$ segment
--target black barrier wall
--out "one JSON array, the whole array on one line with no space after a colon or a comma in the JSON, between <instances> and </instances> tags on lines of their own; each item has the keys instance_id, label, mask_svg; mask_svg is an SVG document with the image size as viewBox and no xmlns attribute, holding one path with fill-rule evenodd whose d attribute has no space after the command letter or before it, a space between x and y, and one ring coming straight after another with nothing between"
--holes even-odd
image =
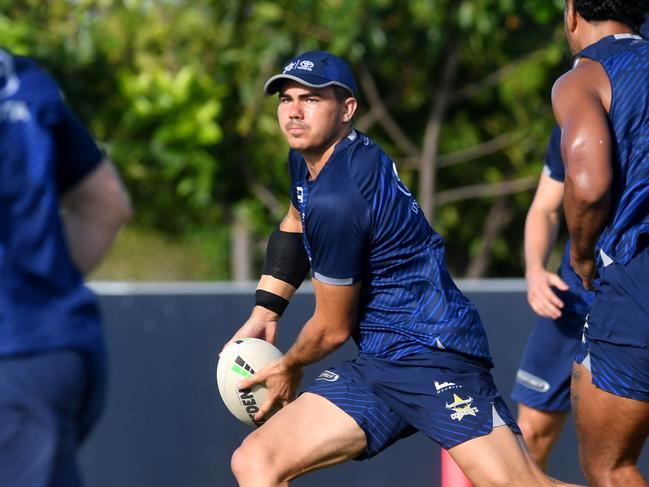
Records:
<instances>
[{"instance_id":1,"label":"black barrier wall","mask_svg":"<svg viewBox=\"0 0 649 487\"><path fill-rule=\"evenodd\" d=\"M228 467L231 453L250 430L231 416L220 400L215 381L216 356L223 345L246 319L253 303L254 285L216 284L131 285L107 283L93 285L100 295L110 360L108 397L104 413L96 430L82 451L81 464L88 487L229 487L237 485ZM486 280L482 281L460 281L459 285L478 307L486 326L495 363L494 375L497 385L511 407L515 407L509 398L519 359L535 317L526 304L524 282L520 280ZM306 487L342 486L347 487L434 487L440 485L439 448L422 435L417 434L396 444L372 460L350 463L310 474L291 485ZM550 474L563 480L584 483L578 464L573 424L569 423L551 457ZM277 346L285 352L312 311L314 299L307 285L295 297L281 321ZM349 342L329 358L306 369L304 382L314 379L325 367L355 355L355 347ZM644 454L640 465L644 472L649 472L649 455Z\"/></svg>"}]
</instances>

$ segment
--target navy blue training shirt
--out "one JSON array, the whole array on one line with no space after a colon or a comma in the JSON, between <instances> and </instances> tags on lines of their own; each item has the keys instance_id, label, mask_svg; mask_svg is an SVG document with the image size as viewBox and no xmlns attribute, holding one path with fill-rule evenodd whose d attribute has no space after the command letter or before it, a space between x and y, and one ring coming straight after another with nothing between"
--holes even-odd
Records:
<instances>
[{"instance_id":1,"label":"navy blue training shirt","mask_svg":"<svg viewBox=\"0 0 649 487\"><path fill-rule=\"evenodd\" d=\"M354 130L336 146L332 155L315 180L310 180L306 162L298 151L289 151L289 168L292 182L291 201L302 217L304 243L312 265L313 278L332 285L348 285L362 280L362 292L359 320L353 336L362 354L392 359L433 349L448 349L480 357L489 358L487 337L476 309L456 287L445 266L445 251L442 239L429 225L412 194L399 179L393 161L366 135Z\"/></svg>"},{"instance_id":2,"label":"navy blue training shirt","mask_svg":"<svg viewBox=\"0 0 649 487\"><path fill-rule=\"evenodd\" d=\"M67 348L96 352L103 351L98 307L95 296L85 287L82 276L71 260L66 244L58 202L59 196L71 189L95 168L102 161L102 155L91 136L66 105L56 83L32 59L12 55L0 49L0 356Z\"/></svg>"},{"instance_id":3,"label":"navy blue training shirt","mask_svg":"<svg viewBox=\"0 0 649 487\"><path fill-rule=\"evenodd\" d=\"M588 290L584 287L581 279L571 266L570 261L570 241L568 241L565 247L558 273L559 275L569 287L569 291L564 291L554 290L564 303L563 311L584 315L588 313L594 300L594 292ZM553 129L546 153L545 158L544 172L551 178L559 182L564 183L565 179L565 170L561 154L561 131L559 126L555 125Z\"/></svg>"},{"instance_id":4,"label":"navy blue training shirt","mask_svg":"<svg viewBox=\"0 0 649 487\"><path fill-rule=\"evenodd\" d=\"M600 63L606 71L611 85L612 97L608 118L612 139L613 172L612 197L613 205L609 221L598 242L598 248L606 254L602 258L624 265L633 257L639 235L643 233L649 233L649 41L638 35L619 34L605 37L581 51L576 57L575 64L582 58L588 58Z\"/></svg>"}]
</instances>

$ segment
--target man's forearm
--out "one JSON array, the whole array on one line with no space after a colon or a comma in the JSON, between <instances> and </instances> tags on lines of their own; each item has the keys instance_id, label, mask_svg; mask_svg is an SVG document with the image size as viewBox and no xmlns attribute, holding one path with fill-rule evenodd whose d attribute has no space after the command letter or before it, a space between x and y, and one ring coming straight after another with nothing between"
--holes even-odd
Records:
<instances>
[{"instance_id":1,"label":"man's forearm","mask_svg":"<svg viewBox=\"0 0 649 487\"><path fill-rule=\"evenodd\" d=\"M328 326L320 321L319 322L315 316L306 323L293 346L288 350L283 359L288 367L301 367L316 362L325 357L343 345L350 335L345 332L335 332Z\"/></svg>"},{"instance_id":2,"label":"man's forearm","mask_svg":"<svg viewBox=\"0 0 649 487\"><path fill-rule=\"evenodd\" d=\"M581 258L592 258L597 241L607 223L610 210L610 194L607 192L603 198L597 201L593 201L580 195L569 182L567 183L565 197L565 212L567 225L570 236L572 248L572 254Z\"/></svg>"},{"instance_id":3,"label":"man's forearm","mask_svg":"<svg viewBox=\"0 0 649 487\"><path fill-rule=\"evenodd\" d=\"M526 220L524 241L525 259L525 267L526 273L545 270L550 253L556 239L558 224L558 217L555 215L546 215L539 212L530 211Z\"/></svg>"}]
</instances>

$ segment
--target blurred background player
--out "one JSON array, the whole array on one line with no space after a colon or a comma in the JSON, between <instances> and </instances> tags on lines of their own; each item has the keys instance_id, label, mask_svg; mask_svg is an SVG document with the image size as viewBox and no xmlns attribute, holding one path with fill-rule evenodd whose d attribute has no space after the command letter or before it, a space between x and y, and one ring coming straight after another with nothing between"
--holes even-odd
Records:
<instances>
[{"instance_id":1,"label":"blurred background player","mask_svg":"<svg viewBox=\"0 0 649 487\"><path fill-rule=\"evenodd\" d=\"M83 277L97 265L120 228L130 216L130 204L112 164L105 159L87 130L72 113L62 98L58 86L33 60L0 50L0 485L15 487L75 487L81 485L76 460L77 449L97 419L104 392L104 353L99 312L96 297L84 286Z\"/></svg>"},{"instance_id":2,"label":"blurred background player","mask_svg":"<svg viewBox=\"0 0 649 487\"><path fill-rule=\"evenodd\" d=\"M563 195L564 168L560 150L561 129L554 127L545 157L545 163L532 204L527 215L525 230L525 257L529 304L539 317L528 339L518 372L511 398L518 403L518 424L522 431L531 455L543 470L547 470L548 456L559 435L570 410L570 381L573 362L580 346L584 323L594 297L592 292L584 288L580 278L570 266L570 244L566 244L558 275L547 270L547 263L556 240L561 214Z\"/></svg>"},{"instance_id":3,"label":"blurred background player","mask_svg":"<svg viewBox=\"0 0 649 487\"><path fill-rule=\"evenodd\" d=\"M596 296L585 325L583 349L578 354L572 377L572 402L579 442L581 463L590 484L596 486L622 485L627 486L648 485L635 464L649 432L649 237L649 71L649 42L638 34L649 8L648 0L568 0L565 9L565 30L569 46L576 57L572 69L557 80L553 88L552 101L555 116L562 130L561 151L565 166L564 209L571 240L571 264L588 288L595 285Z\"/></svg>"},{"instance_id":4,"label":"blurred background player","mask_svg":"<svg viewBox=\"0 0 649 487\"><path fill-rule=\"evenodd\" d=\"M263 418L276 404L285 406L243 441L232 457L232 468L240 486L278 486L310 471L350 460L372 458L396 441L419 430L446 449L475 486L508 485L552 485L534 463L523 445L519 430L493 382L487 338L476 308L458 290L446 269L444 243L427 222L415 199L399 179L393 162L371 139L352 128L352 118L357 107L355 78L344 61L328 53L316 51L297 56L284 67L283 73L270 78L265 85L266 94L279 93L278 122L290 146L291 204L287 215L269 241L266 264L256 295L257 307L233 338L256 337L274 340L278 318L311 266L316 302L315 311L285 355L240 384L243 389L262 382L268 386L268 399L255 418ZM360 356L325 371L293 402L305 365L321 360L352 337L356 341Z\"/></svg>"}]
</instances>

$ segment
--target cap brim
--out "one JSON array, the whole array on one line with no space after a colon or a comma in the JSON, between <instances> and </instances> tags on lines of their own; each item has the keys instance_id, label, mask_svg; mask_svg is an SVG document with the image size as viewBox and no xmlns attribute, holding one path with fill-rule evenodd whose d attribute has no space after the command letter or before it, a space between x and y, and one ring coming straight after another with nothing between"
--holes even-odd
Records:
<instances>
[{"instance_id":1,"label":"cap brim","mask_svg":"<svg viewBox=\"0 0 649 487\"><path fill-rule=\"evenodd\" d=\"M268 79L264 86L264 92L267 96L279 92L282 81L291 80L308 87L315 88L323 88L329 86L339 86L347 90L351 96L355 96L351 88L344 84L337 81L325 80L319 76L309 75L303 75L303 78L288 74L278 74Z\"/></svg>"}]
</instances>

